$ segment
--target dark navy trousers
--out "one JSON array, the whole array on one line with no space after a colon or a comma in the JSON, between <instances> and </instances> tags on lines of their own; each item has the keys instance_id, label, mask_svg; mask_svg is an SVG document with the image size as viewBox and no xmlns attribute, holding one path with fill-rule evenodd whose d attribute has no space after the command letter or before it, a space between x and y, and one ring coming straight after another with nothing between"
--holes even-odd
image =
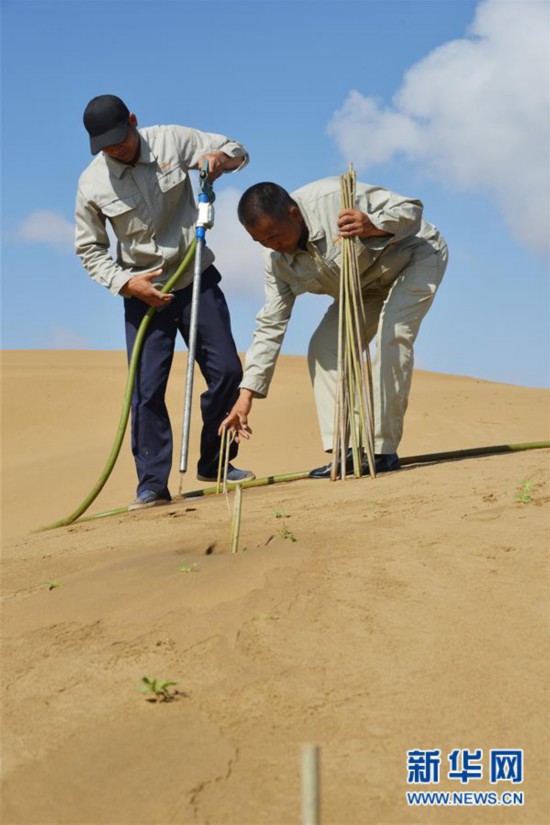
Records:
<instances>
[{"instance_id":1,"label":"dark navy trousers","mask_svg":"<svg viewBox=\"0 0 550 825\"><path fill-rule=\"evenodd\" d=\"M132 401L132 448L138 476L138 496L146 490L151 490L163 496L169 495L168 481L172 463L172 432L165 400L166 389L175 347L176 336L179 331L188 345L191 308L192 286L176 291L172 303L154 314L149 325L137 371ZM220 442L217 430L238 397L242 368L232 335L228 308L223 294L218 285L221 277L215 266L210 266L202 274L197 333L196 360L207 384L207 390L201 396L202 428L198 474L208 477L217 477ZM149 306L137 298L126 298L124 302L127 352L130 357L138 328ZM229 457L234 458L239 448L233 441ZM184 386L182 381L182 418Z\"/></svg>"}]
</instances>

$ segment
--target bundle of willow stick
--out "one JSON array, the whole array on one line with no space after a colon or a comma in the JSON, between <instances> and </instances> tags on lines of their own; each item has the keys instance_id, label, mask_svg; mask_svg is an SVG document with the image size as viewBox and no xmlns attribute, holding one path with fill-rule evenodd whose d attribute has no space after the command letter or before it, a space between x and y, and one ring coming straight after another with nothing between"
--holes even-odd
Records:
<instances>
[{"instance_id":1,"label":"bundle of willow stick","mask_svg":"<svg viewBox=\"0 0 550 825\"><path fill-rule=\"evenodd\" d=\"M372 367L366 335L366 321L361 286L356 238L342 238L342 255L339 302L338 349L337 376L331 480L335 480L339 474L342 479L346 479L346 456L349 444L352 452L354 477L360 477L364 451L367 458L370 474L375 477ZM354 209L356 196L356 175L351 163L348 172L340 177L342 200L342 209Z\"/></svg>"}]
</instances>

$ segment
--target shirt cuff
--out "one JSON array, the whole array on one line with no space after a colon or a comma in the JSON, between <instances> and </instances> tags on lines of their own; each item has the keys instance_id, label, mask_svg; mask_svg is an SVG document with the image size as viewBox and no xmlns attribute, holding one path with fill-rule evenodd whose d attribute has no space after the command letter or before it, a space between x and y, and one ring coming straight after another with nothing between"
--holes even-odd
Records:
<instances>
[{"instance_id":1,"label":"shirt cuff","mask_svg":"<svg viewBox=\"0 0 550 825\"><path fill-rule=\"evenodd\" d=\"M121 291L133 276L133 275L123 271L121 273L114 276L108 289L115 295L120 295Z\"/></svg>"},{"instance_id":2,"label":"shirt cuff","mask_svg":"<svg viewBox=\"0 0 550 825\"><path fill-rule=\"evenodd\" d=\"M248 377L245 375L240 386L241 389L247 389L254 392L258 398L265 398L268 393L269 384L265 379L258 377Z\"/></svg>"},{"instance_id":3,"label":"shirt cuff","mask_svg":"<svg viewBox=\"0 0 550 825\"><path fill-rule=\"evenodd\" d=\"M248 164L249 160L249 156L247 155L242 156L236 155L229 155L229 153L225 153L234 158L241 158L241 163L237 168L230 170L226 171L225 174L232 174L238 172L244 168Z\"/></svg>"}]
</instances>

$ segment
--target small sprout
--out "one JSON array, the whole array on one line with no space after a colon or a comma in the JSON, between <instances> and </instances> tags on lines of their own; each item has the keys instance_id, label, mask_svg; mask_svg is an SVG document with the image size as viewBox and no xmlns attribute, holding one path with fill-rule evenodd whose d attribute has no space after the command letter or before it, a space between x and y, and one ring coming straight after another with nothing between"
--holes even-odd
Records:
<instances>
[{"instance_id":1,"label":"small sprout","mask_svg":"<svg viewBox=\"0 0 550 825\"><path fill-rule=\"evenodd\" d=\"M279 620L279 616L280 615L261 612L257 614L254 618L260 621L272 620L273 621Z\"/></svg>"},{"instance_id":2,"label":"small sprout","mask_svg":"<svg viewBox=\"0 0 550 825\"><path fill-rule=\"evenodd\" d=\"M147 701L154 702L165 702L172 701L176 696L178 692L169 689L177 685L177 682L169 681L162 681L155 679L151 679L147 677L142 677L140 691L146 694Z\"/></svg>"},{"instance_id":3,"label":"small sprout","mask_svg":"<svg viewBox=\"0 0 550 825\"><path fill-rule=\"evenodd\" d=\"M291 517L291 514L285 511L275 511L274 514L275 518L279 519L282 518L286 518Z\"/></svg>"},{"instance_id":4,"label":"small sprout","mask_svg":"<svg viewBox=\"0 0 550 825\"><path fill-rule=\"evenodd\" d=\"M180 572L185 573L194 573L199 571L199 566L195 563L191 563L193 564L189 565L185 562L180 565L179 570Z\"/></svg>"},{"instance_id":5,"label":"small sprout","mask_svg":"<svg viewBox=\"0 0 550 825\"><path fill-rule=\"evenodd\" d=\"M532 480L524 480L518 490L516 496L516 500L523 504L527 504L533 501L533 496L530 494L534 491L535 485Z\"/></svg>"},{"instance_id":6,"label":"small sprout","mask_svg":"<svg viewBox=\"0 0 550 825\"><path fill-rule=\"evenodd\" d=\"M292 542L297 542L297 539L293 532L289 530L285 523L283 521L283 526L279 533L280 537L286 540L288 539Z\"/></svg>"},{"instance_id":7,"label":"small sprout","mask_svg":"<svg viewBox=\"0 0 550 825\"><path fill-rule=\"evenodd\" d=\"M61 587L61 582L56 580L49 580L47 581L46 582L46 586L49 591L51 591L57 588Z\"/></svg>"}]
</instances>

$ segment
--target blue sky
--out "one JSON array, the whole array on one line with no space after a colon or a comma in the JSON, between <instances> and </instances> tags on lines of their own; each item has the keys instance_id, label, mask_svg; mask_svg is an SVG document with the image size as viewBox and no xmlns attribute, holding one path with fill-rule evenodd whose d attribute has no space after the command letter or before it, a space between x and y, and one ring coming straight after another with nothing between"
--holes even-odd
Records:
<instances>
[{"instance_id":1,"label":"blue sky","mask_svg":"<svg viewBox=\"0 0 550 825\"><path fill-rule=\"evenodd\" d=\"M360 179L424 200L426 219L440 227L450 247L450 262L444 282L420 333L415 353L418 368L531 386L547 386L550 371L548 245L549 156L548 3L537 0L423 0L333 1L133 2L26 2L3 0L2 172L3 176L2 347L123 349L122 302L92 282L71 249L74 200L78 176L91 158L81 115L88 100L101 93L120 94L143 125L176 123L230 135L246 144L252 161L244 171L217 182L217 220L208 238L222 272L238 349L247 350L263 293L261 252L236 222L235 208L240 192L258 180L274 180L291 190L320 177L341 174L353 160ZM325 299L310 295L298 300L282 352L303 353L326 304Z\"/></svg>"}]
</instances>

